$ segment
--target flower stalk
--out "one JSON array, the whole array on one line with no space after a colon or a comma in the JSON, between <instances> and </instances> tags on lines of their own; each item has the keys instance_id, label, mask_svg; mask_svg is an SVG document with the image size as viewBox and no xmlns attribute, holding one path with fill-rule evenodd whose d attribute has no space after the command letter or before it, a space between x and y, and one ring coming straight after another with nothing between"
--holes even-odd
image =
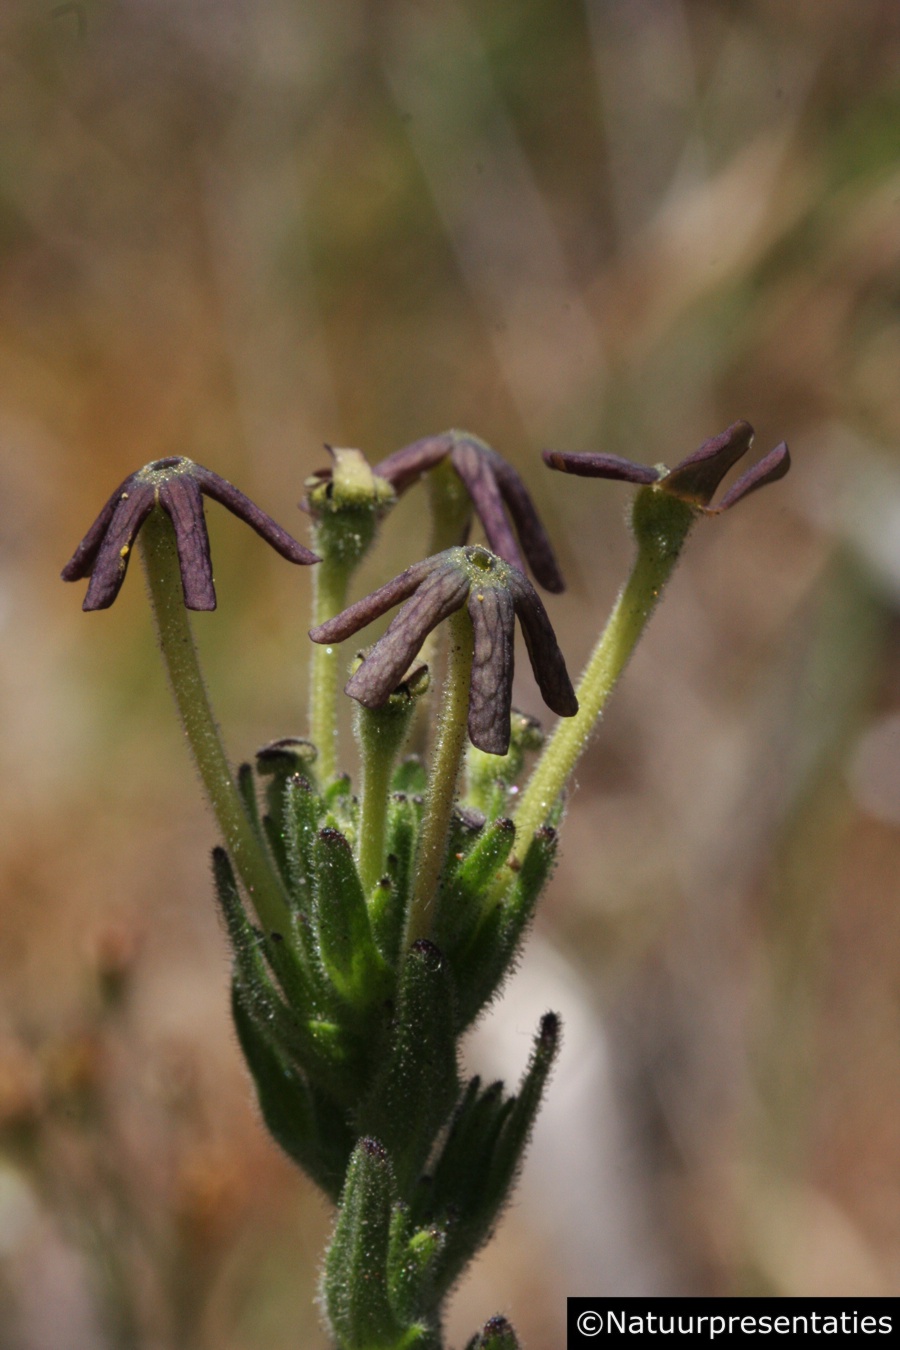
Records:
<instances>
[{"instance_id":1,"label":"flower stalk","mask_svg":"<svg viewBox=\"0 0 900 1350\"><path fill-rule=\"evenodd\" d=\"M339 735L338 726L338 701L342 672L340 644L313 646L311 657L309 725L311 739L318 751L318 770L323 784L332 781L338 772ZM349 582L353 569L324 548L322 562L313 573L313 614L316 625L323 623L345 607ZM318 548L322 546L313 532Z\"/></svg>"},{"instance_id":2,"label":"flower stalk","mask_svg":"<svg viewBox=\"0 0 900 1350\"><path fill-rule=\"evenodd\" d=\"M462 481L449 460L443 459L427 475L427 486L430 516L430 534L428 553L433 556L464 542L468 532L472 511L472 501ZM428 664L436 688L443 688L447 661L447 636L442 626L428 634L421 652L421 659ZM427 733L423 739L428 743Z\"/></svg>"},{"instance_id":3,"label":"flower stalk","mask_svg":"<svg viewBox=\"0 0 900 1350\"><path fill-rule=\"evenodd\" d=\"M360 800L357 854L357 864L364 891L369 894L385 873L387 821L393 773L398 754L408 734L414 710L430 683L428 668L424 664L418 666L391 696L383 708L370 709L361 704L356 704L355 731L360 753Z\"/></svg>"},{"instance_id":4,"label":"flower stalk","mask_svg":"<svg viewBox=\"0 0 900 1350\"><path fill-rule=\"evenodd\" d=\"M345 607L350 578L374 540L379 521L395 500L392 485L377 476L358 449L329 447L333 465L309 478L304 506L312 518L314 546L322 561L315 571L313 609L315 627L325 623ZM332 781L338 773L339 741L338 700L342 671L339 642L314 647L311 658L309 708L310 737L318 750L318 772L323 785Z\"/></svg>"},{"instance_id":5,"label":"flower stalk","mask_svg":"<svg viewBox=\"0 0 900 1350\"><path fill-rule=\"evenodd\" d=\"M447 664L442 705L430 770L425 815L421 829L415 879L409 908L406 945L428 935L433 919L433 909L444 861L451 815L456 798L459 774L465 748L470 684L474 650L473 627L467 610L456 610L449 620L447 642Z\"/></svg>"},{"instance_id":6,"label":"flower stalk","mask_svg":"<svg viewBox=\"0 0 900 1350\"><path fill-rule=\"evenodd\" d=\"M689 504L649 486L640 489L634 501L632 524L638 549L633 569L600 636L577 686L578 710L574 717L559 721L534 770L513 817L520 848L525 851L537 830L548 820L576 764L587 745L609 697L622 674L672 574L697 513Z\"/></svg>"},{"instance_id":7,"label":"flower stalk","mask_svg":"<svg viewBox=\"0 0 900 1350\"><path fill-rule=\"evenodd\" d=\"M284 890L250 822L228 762L203 679L188 615L183 603L181 574L174 527L161 509L153 509L147 518L141 534L142 557L161 651L187 740L230 856L247 891L260 922L267 931L290 932L291 921Z\"/></svg>"},{"instance_id":8,"label":"flower stalk","mask_svg":"<svg viewBox=\"0 0 900 1350\"><path fill-rule=\"evenodd\" d=\"M782 442L744 472L716 506L711 503L724 477L749 450L755 436L751 425L740 420L707 441L669 470L665 465L647 466L604 453L543 452L549 468L583 477L613 479L638 485L632 513L632 529L639 549L633 570L591 655L577 691L579 710L574 718L558 725L531 777L514 818L518 840L528 846L536 830L548 819L641 635L676 564L689 531L697 516L719 516L749 495L787 475L791 464L788 446Z\"/></svg>"}]
</instances>

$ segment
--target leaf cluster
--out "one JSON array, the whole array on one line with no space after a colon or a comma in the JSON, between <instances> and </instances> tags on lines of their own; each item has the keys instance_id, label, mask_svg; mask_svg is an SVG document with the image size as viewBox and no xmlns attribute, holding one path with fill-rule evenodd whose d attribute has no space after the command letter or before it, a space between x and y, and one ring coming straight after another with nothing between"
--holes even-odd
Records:
<instances>
[{"instance_id":1,"label":"leaf cluster","mask_svg":"<svg viewBox=\"0 0 900 1350\"><path fill-rule=\"evenodd\" d=\"M367 892L357 867L359 808L346 776L324 786L317 782L314 746L296 739L276 742L239 771L239 786L254 829L279 872L291 905L288 931L264 931L248 917L229 854L219 847L212 853L216 887L233 953L232 1004L235 1024L268 1129L281 1146L340 1207L324 1273L323 1301L334 1336L346 1350L440 1346L439 1306L473 1255L490 1236L516 1178L558 1042L558 1020L550 1013L542 1020L530 1064L516 1093L459 1076L459 1039L497 992L514 961L555 858L556 831L546 826L533 838L520 864L512 858L516 828L504 814L510 783L536 733L526 718L515 720L511 754L471 764L470 793L493 813L462 804L454 814L444 870L433 903L432 937L407 944L405 936L424 806L425 773L415 757L402 762L393 775L388 811L385 872ZM512 1346L489 1326L473 1344Z\"/></svg>"}]
</instances>

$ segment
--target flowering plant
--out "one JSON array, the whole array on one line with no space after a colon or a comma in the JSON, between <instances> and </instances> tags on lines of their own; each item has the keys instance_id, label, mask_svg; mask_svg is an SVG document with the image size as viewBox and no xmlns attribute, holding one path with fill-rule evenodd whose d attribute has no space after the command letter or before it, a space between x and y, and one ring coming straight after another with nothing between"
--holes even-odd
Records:
<instances>
[{"instance_id":1,"label":"flowering plant","mask_svg":"<svg viewBox=\"0 0 900 1350\"><path fill-rule=\"evenodd\" d=\"M107 609L117 597L138 532L160 644L184 727L224 841L212 851L214 880L233 953L232 1012L265 1123L274 1138L338 1207L322 1278L322 1311L339 1350L441 1350L443 1301L492 1231L513 1187L561 1036L558 1016L544 1015L517 1092L459 1077L459 1039L499 991L513 965L556 856L566 783L677 562L692 525L788 472L789 451L781 444L741 477L716 508L710 503L724 476L749 448L753 432L741 421L669 470L598 454L546 453L550 468L635 484L631 519L637 550L634 567L575 690L542 602L524 568L550 593L563 590L562 576L532 501L517 472L486 444L459 430L420 440L371 467L358 451L335 449L330 467L309 477L304 505L311 521L313 550L302 546L222 478L182 457L160 458L129 477L111 497L62 573L69 582L90 577L84 609ZM216 608L202 496L224 503L290 561L315 568L310 738L277 740L233 772L223 747L200 671L186 610ZM351 576L397 497L424 475L432 491L433 551L372 594L346 606ZM385 634L352 660L345 691L355 702L360 774L357 792L339 768L337 702L348 664L341 643L399 605ZM546 742L535 722L511 708L516 617L543 700L560 719ZM441 694L427 761L400 757L407 734L436 687ZM496 1315L472 1338L466 1350L515 1350L517 1336L505 1318ZM473 513L480 519L490 548L466 543ZM532 752L540 755L522 791L517 783Z\"/></svg>"}]
</instances>

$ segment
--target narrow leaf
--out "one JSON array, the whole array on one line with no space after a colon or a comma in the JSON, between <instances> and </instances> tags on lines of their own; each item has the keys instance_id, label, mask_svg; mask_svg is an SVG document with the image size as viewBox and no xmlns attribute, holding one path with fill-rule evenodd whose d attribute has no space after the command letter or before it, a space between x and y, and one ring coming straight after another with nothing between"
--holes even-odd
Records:
<instances>
[{"instance_id":1,"label":"narrow leaf","mask_svg":"<svg viewBox=\"0 0 900 1350\"><path fill-rule=\"evenodd\" d=\"M414 1322L417 1318L424 1317L432 1310L433 1302L432 1286L438 1260L446 1239L445 1231L437 1225L417 1229L410 1223L410 1210L403 1203L396 1205L392 1217L389 1245L388 1270L389 1296L392 1308L401 1322Z\"/></svg>"},{"instance_id":2,"label":"narrow leaf","mask_svg":"<svg viewBox=\"0 0 900 1350\"><path fill-rule=\"evenodd\" d=\"M377 1134L388 1141L401 1196L407 1197L426 1161L437 1134L449 1116L458 1095L454 992L448 963L436 946L426 940L419 940L410 949L403 968L395 1020L391 1028L384 1066L366 1103L360 1108L359 1127L363 1132Z\"/></svg>"},{"instance_id":3,"label":"narrow leaf","mask_svg":"<svg viewBox=\"0 0 900 1350\"><path fill-rule=\"evenodd\" d=\"M496 1315L487 1322L481 1332L474 1337L467 1345L466 1350L519 1350L520 1344L510 1323L501 1315Z\"/></svg>"},{"instance_id":4,"label":"narrow leaf","mask_svg":"<svg viewBox=\"0 0 900 1350\"><path fill-rule=\"evenodd\" d=\"M331 982L348 1004L358 1012L364 1012L380 1004L389 992L392 982L391 973L375 943L365 898L350 847L345 837L337 829L325 828L318 832L314 845L315 885L314 929L323 966Z\"/></svg>"},{"instance_id":5,"label":"narrow leaf","mask_svg":"<svg viewBox=\"0 0 900 1350\"><path fill-rule=\"evenodd\" d=\"M469 1192L469 1208L456 1214L445 1247L439 1259L440 1269L436 1289L445 1294L455 1283L467 1263L490 1236L514 1185L534 1123L549 1073L559 1045L559 1021L555 1014L548 1013L542 1020L530 1062L517 1095L505 1106L501 1127L492 1147L484 1184L477 1193Z\"/></svg>"},{"instance_id":6,"label":"narrow leaf","mask_svg":"<svg viewBox=\"0 0 900 1350\"><path fill-rule=\"evenodd\" d=\"M238 987L233 985L232 1010L240 1045L254 1081L261 1113L271 1135L290 1157L336 1202L339 1196L354 1138L339 1107L322 1094L312 1091L299 1071L270 1043L248 1011Z\"/></svg>"},{"instance_id":7,"label":"narrow leaf","mask_svg":"<svg viewBox=\"0 0 900 1350\"><path fill-rule=\"evenodd\" d=\"M536 834L504 898L482 912L481 921L466 945L454 952L452 961L458 987L459 1031L464 1030L500 989L513 964L532 919L540 896L553 869L557 851L557 834L551 827L542 827Z\"/></svg>"},{"instance_id":8,"label":"narrow leaf","mask_svg":"<svg viewBox=\"0 0 900 1350\"><path fill-rule=\"evenodd\" d=\"M486 891L508 858L515 840L515 828L511 820L501 818L482 830L466 855L449 874L441 890L435 922L435 940L454 961L455 953L471 939L481 916ZM458 979L465 968L460 965Z\"/></svg>"},{"instance_id":9,"label":"narrow leaf","mask_svg":"<svg viewBox=\"0 0 900 1350\"><path fill-rule=\"evenodd\" d=\"M405 1324L396 1316L390 1302L388 1283L388 1257L392 1219L398 1198L388 1154L376 1139L364 1136L356 1146L351 1159L335 1228L325 1261L322 1290L323 1301L335 1341L344 1350L425 1350L425 1346L437 1346L424 1326Z\"/></svg>"}]
</instances>

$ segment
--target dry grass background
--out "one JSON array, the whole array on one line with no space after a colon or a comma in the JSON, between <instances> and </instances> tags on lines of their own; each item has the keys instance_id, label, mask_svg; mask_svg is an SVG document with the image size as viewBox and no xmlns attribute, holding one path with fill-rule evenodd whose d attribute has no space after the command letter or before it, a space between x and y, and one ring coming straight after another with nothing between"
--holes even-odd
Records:
<instances>
[{"instance_id":1,"label":"dry grass background","mask_svg":"<svg viewBox=\"0 0 900 1350\"><path fill-rule=\"evenodd\" d=\"M551 523L571 584L550 610L576 670L628 566L624 489L545 474L538 453L546 445L670 461L740 415L754 422L761 450L786 437L795 456L792 476L697 536L577 778L560 866L518 979L471 1047L471 1066L515 1078L540 1013L556 1006L568 1027L564 1051L515 1206L452 1305L455 1345L496 1309L510 1313L530 1350L561 1345L565 1293L897 1293L900 1289L900 453L900 13L892 0L330 0L83 0L7 0L0 12L0 1250L1 1350L315 1350L325 1344L311 1305L328 1212L261 1131L228 1021L226 947L214 914L206 855L214 839L172 717L137 574L110 613L85 616L57 573L105 495L133 468L162 454L187 453L229 477L291 528L302 484L329 440L380 455L448 424L473 428L519 465ZM220 611L197 624L217 708L234 757L304 725L308 580L211 510ZM358 586L409 563L425 544L421 496L403 501ZM537 711L527 672L518 698Z\"/></svg>"}]
</instances>

